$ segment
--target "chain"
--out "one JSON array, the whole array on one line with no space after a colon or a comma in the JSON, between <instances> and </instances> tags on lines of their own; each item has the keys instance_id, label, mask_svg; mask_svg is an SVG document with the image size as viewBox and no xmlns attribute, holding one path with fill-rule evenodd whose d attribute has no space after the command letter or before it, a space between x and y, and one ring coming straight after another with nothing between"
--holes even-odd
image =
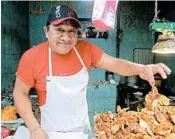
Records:
<instances>
[{"instance_id":1,"label":"chain","mask_svg":"<svg viewBox=\"0 0 175 139\"><path fill-rule=\"evenodd\" d=\"M160 11L156 10L158 9L158 4L157 0L155 0L155 7L154 11L155 13L154 17L153 22L158 21L159 23L160 19L158 17L158 13L161 11L159 10Z\"/></svg>"}]
</instances>

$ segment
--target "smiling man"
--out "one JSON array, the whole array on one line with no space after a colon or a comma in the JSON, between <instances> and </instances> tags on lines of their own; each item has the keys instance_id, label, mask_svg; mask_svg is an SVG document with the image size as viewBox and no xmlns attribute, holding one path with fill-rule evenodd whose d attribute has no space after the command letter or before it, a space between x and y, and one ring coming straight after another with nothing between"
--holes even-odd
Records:
<instances>
[{"instance_id":1,"label":"smiling man","mask_svg":"<svg viewBox=\"0 0 175 139\"><path fill-rule=\"evenodd\" d=\"M45 35L48 40L30 49L24 53L20 61L16 74L16 81L13 94L14 96L14 101L20 115L24 120L30 132L30 139L87 139L91 131L88 114L88 107L86 97L86 92L89 79L89 72L91 67L102 68L123 76L139 75L143 79L147 80L150 84L154 84L154 79L153 74L160 73L163 78L166 78L166 74L170 74L170 70L165 64L141 65L121 59L115 58L105 53L97 46L85 40L78 41L78 30L81 26L76 14L72 9L64 5L58 5L50 10L45 27L44 26ZM30 88L35 88L37 92L39 100L39 104L41 112L41 123L38 123L32 112L31 103L28 97Z\"/></svg>"}]
</instances>

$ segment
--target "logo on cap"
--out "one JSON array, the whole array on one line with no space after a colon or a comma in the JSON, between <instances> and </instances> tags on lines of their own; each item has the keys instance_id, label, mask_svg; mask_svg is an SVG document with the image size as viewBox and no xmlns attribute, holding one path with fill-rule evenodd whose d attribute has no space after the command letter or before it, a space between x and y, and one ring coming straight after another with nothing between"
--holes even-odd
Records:
<instances>
[{"instance_id":1,"label":"logo on cap","mask_svg":"<svg viewBox=\"0 0 175 139\"><path fill-rule=\"evenodd\" d=\"M70 9L68 9L68 17L75 17L75 13Z\"/></svg>"},{"instance_id":2,"label":"logo on cap","mask_svg":"<svg viewBox=\"0 0 175 139\"><path fill-rule=\"evenodd\" d=\"M60 11L60 5L56 7L56 13L55 11L56 18L59 18L61 16Z\"/></svg>"}]
</instances>

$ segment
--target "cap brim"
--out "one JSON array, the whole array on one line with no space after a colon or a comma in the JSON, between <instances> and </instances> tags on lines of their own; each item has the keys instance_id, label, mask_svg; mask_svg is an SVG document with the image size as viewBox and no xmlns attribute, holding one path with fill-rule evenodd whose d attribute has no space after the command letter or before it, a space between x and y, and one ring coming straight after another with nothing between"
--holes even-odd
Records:
<instances>
[{"instance_id":1,"label":"cap brim","mask_svg":"<svg viewBox=\"0 0 175 139\"><path fill-rule=\"evenodd\" d=\"M56 25L60 24L66 20L73 20L76 24L77 22L78 27L81 28L81 24L76 18L70 17L66 17L68 18L64 18L56 20L50 23L50 24L55 25Z\"/></svg>"}]
</instances>

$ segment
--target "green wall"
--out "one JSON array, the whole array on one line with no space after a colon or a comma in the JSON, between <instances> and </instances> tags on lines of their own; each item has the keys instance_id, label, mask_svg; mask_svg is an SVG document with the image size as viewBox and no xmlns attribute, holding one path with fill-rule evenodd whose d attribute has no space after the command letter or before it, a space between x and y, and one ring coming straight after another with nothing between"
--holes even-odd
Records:
<instances>
[{"instance_id":1,"label":"green wall","mask_svg":"<svg viewBox=\"0 0 175 139\"><path fill-rule=\"evenodd\" d=\"M28 12L29 8L28 2L6 1L2 1L1 4L1 90L7 90L8 86L13 84L13 82L15 79L15 74L16 70L20 57L25 50L29 48L29 19Z\"/></svg>"},{"instance_id":2,"label":"green wall","mask_svg":"<svg viewBox=\"0 0 175 139\"><path fill-rule=\"evenodd\" d=\"M119 6L119 11L120 29L123 30L122 36L120 44L120 50L119 55L120 53L120 58L122 58L133 61L133 52L134 48L152 48L153 44L152 36L152 32L149 29L149 22L150 24L152 20L154 15L153 13L154 5L153 6L154 3L150 1L142 2L144 1L121 1L120 5Z\"/></svg>"}]
</instances>

